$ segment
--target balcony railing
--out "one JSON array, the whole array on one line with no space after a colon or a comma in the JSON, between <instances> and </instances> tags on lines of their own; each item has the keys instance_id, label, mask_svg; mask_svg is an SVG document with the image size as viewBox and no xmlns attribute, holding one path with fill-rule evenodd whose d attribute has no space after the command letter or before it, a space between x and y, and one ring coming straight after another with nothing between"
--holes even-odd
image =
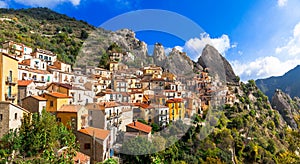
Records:
<instances>
[{"instance_id":1,"label":"balcony railing","mask_svg":"<svg viewBox=\"0 0 300 164\"><path fill-rule=\"evenodd\" d=\"M16 94L5 94L5 97L6 101L14 101L16 98Z\"/></svg>"},{"instance_id":2,"label":"balcony railing","mask_svg":"<svg viewBox=\"0 0 300 164\"><path fill-rule=\"evenodd\" d=\"M122 112L116 113L115 112L105 118L107 119L108 120L116 119L121 117Z\"/></svg>"},{"instance_id":3,"label":"balcony railing","mask_svg":"<svg viewBox=\"0 0 300 164\"><path fill-rule=\"evenodd\" d=\"M17 80L17 78L13 78L9 76L6 78L6 84L9 85L16 85L17 83L18 78Z\"/></svg>"}]
</instances>

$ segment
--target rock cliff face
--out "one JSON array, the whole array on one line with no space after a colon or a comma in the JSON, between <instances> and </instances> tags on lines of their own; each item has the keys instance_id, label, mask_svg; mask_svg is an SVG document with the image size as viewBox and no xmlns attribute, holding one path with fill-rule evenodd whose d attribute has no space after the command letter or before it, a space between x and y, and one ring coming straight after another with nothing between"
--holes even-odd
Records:
<instances>
[{"instance_id":1,"label":"rock cliff face","mask_svg":"<svg viewBox=\"0 0 300 164\"><path fill-rule=\"evenodd\" d=\"M271 103L273 108L279 111L279 112L283 118L291 128L295 129L298 128L296 121L294 119L294 115L299 114L299 110L300 104L299 98L295 98L293 101L290 96L287 94L278 89L275 93L272 98L272 102Z\"/></svg>"},{"instance_id":2,"label":"rock cliff face","mask_svg":"<svg viewBox=\"0 0 300 164\"><path fill-rule=\"evenodd\" d=\"M175 73L179 75L192 76L195 71L195 69L193 61L187 56L185 52L181 52L175 48L173 48L171 52L169 54L165 63L166 64L162 66L170 71L170 72Z\"/></svg>"},{"instance_id":3,"label":"rock cliff face","mask_svg":"<svg viewBox=\"0 0 300 164\"><path fill-rule=\"evenodd\" d=\"M237 81L236 76L231 66L227 60L212 46L210 45L206 45L206 46L203 50L202 55L199 57L198 62L203 68L209 68L209 71L214 74L218 74L217 75L221 80L226 79L227 82L234 83L238 82L238 79Z\"/></svg>"},{"instance_id":4,"label":"rock cliff face","mask_svg":"<svg viewBox=\"0 0 300 164\"><path fill-rule=\"evenodd\" d=\"M153 57L154 64L155 64L162 67L167 70L178 75L182 75L189 76L193 75L193 73L203 69L201 66L190 59L185 52L182 52L178 50L175 48L173 48L171 52L167 55L165 53L163 45L156 43L154 49L152 57Z\"/></svg>"},{"instance_id":5,"label":"rock cliff face","mask_svg":"<svg viewBox=\"0 0 300 164\"><path fill-rule=\"evenodd\" d=\"M152 62L148 55L148 51L146 43L135 38L135 33L128 29L122 29L114 32L102 29L103 28L99 28L90 34L88 39L84 43L81 50L78 55L77 59L81 59L76 61L75 66L79 66L92 65L97 66L101 57L106 51L106 50L111 44L115 43L121 48L123 52L131 52L135 57L133 61L129 61L132 65L139 66L143 64L148 64Z\"/></svg>"},{"instance_id":6,"label":"rock cliff face","mask_svg":"<svg viewBox=\"0 0 300 164\"><path fill-rule=\"evenodd\" d=\"M165 53L163 45L162 45L158 43L156 43L154 47L153 56L153 60L155 64L162 66L164 66L166 61L167 57Z\"/></svg>"}]
</instances>

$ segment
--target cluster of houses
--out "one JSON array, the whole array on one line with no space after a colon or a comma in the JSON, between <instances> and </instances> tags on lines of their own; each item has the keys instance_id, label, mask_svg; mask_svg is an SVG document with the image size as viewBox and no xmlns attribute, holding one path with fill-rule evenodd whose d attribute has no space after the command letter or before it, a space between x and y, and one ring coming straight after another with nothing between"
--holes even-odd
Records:
<instances>
[{"instance_id":1,"label":"cluster of houses","mask_svg":"<svg viewBox=\"0 0 300 164\"><path fill-rule=\"evenodd\" d=\"M86 161L87 156L93 161L103 161L110 157L110 152L113 145L121 140L125 141L133 137L140 136L150 139L152 130L150 124L157 124L160 128L164 128L173 121L182 120L189 118L195 114L203 115L203 111L207 110L212 99L211 93L215 91L212 86L213 81L206 70L196 75L192 81L184 82L174 74L164 70L160 67L155 65L151 65L140 68L130 68L126 65L121 63L124 54L119 52L109 52L110 57L109 70L93 66L86 66L83 68L72 68L71 65L58 60L56 54L50 51L36 48L35 50L23 44L11 41L3 42L0 52L0 137L9 131L9 129L15 129L21 126L21 120L24 113L41 113L43 109L56 116L57 120L73 130L80 145L80 149L79 158L85 158L80 161ZM230 104L234 103L235 99L234 94L231 94L229 89L225 88L221 97L226 103ZM148 125L139 122L138 119L144 120ZM124 135L119 135L122 131Z\"/></svg>"}]
</instances>

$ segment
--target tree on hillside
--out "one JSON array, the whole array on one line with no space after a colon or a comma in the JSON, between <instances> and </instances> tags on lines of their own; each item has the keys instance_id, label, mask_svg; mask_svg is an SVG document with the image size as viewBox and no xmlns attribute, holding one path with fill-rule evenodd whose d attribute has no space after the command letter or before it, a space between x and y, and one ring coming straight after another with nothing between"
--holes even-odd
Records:
<instances>
[{"instance_id":1,"label":"tree on hillside","mask_svg":"<svg viewBox=\"0 0 300 164\"><path fill-rule=\"evenodd\" d=\"M41 115L36 114L30 115L24 115L21 126L18 131L11 131L3 137L0 146L0 160L7 162L17 163L21 161L25 161L31 163L66 163L71 162L76 153L78 146L76 143L76 139L75 135L62 124L57 124L55 117L49 113L44 110Z\"/></svg>"}]
</instances>

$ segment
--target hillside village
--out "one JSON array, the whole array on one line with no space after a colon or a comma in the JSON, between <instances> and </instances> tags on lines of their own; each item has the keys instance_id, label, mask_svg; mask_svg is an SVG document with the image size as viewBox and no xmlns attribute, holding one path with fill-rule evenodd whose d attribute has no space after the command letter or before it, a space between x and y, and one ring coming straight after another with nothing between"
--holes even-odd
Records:
<instances>
[{"instance_id":1,"label":"hillside village","mask_svg":"<svg viewBox=\"0 0 300 164\"><path fill-rule=\"evenodd\" d=\"M56 120L73 130L80 145L80 151L86 159L100 162L109 158L116 143L120 143L134 137L141 136L151 140L152 135L176 121L181 120L187 124L191 124L191 119L196 115L204 117L212 102L220 104L232 105L237 101L233 90L234 86L224 85L210 76L208 68L196 73L193 79L187 79L182 75L176 75L161 67L154 65L149 65L138 68L132 68L122 63L123 58L134 57L124 52L107 50L109 57L108 69L92 66L87 66L83 68L77 68L58 60L56 54L47 50L29 47L21 43L8 41L3 43L0 52L0 119L0 138L11 129L19 129L24 114L33 113L41 113L45 110L56 116ZM93 142L95 138L102 142Z\"/></svg>"}]
</instances>

